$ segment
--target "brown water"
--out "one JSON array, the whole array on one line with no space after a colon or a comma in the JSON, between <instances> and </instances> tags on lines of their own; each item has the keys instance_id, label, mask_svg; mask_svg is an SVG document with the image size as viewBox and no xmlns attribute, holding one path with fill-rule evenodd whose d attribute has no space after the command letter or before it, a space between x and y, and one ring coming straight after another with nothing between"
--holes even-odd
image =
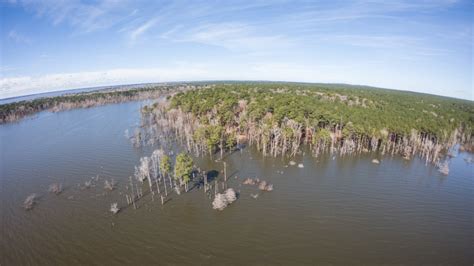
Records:
<instances>
[{"instance_id":1,"label":"brown water","mask_svg":"<svg viewBox=\"0 0 474 266\"><path fill-rule=\"evenodd\" d=\"M38 264L42 265L105 264L215 265L364 264L418 264L473 265L473 242L474 188L473 165L462 160L469 154L460 154L451 160L449 177L443 177L433 167L418 160L408 162L395 157L383 157L380 165L371 164L373 155L334 158L327 156L316 160L309 156L300 156L294 160L305 165L303 169L288 165L288 160L280 158L263 158L250 148L226 157L229 174L234 174L227 185L241 192L239 199L222 212L211 209L211 200L197 187L179 196L173 194L164 206L147 195L138 204L140 209L126 208L123 194L127 181L140 157L151 155L151 148L134 149L124 135L124 130L138 123L140 103L126 103L57 113L44 113L18 123L0 126L1 140L1 171L0 184L1 216L0 265ZM274 192L261 193L257 199L250 197L250 193L259 193L255 187L240 185L243 177L258 177L274 184ZM40 196L37 206L32 211L25 211L22 207L23 200L33 192ZM198 166L204 169L222 171L222 165L207 158L197 159ZM101 178L99 185L83 191L77 186L96 174ZM48 185L60 181L66 188L59 196L47 193ZM104 194L103 178L118 180L118 189ZM115 217L108 210L112 202L118 202L122 209Z\"/></svg>"}]
</instances>

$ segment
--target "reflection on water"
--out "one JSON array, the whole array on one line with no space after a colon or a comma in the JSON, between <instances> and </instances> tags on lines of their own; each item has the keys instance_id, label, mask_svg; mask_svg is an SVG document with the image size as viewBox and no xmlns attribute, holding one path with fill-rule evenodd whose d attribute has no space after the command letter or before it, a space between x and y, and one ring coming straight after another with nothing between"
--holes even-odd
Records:
<instances>
[{"instance_id":1,"label":"reflection on water","mask_svg":"<svg viewBox=\"0 0 474 266\"><path fill-rule=\"evenodd\" d=\"M0 264L122 264L129 263L158 264L309 264L324 263L347 264L472 264L474 186L473 181L473 164L467 164L462 160L468 154L461 154L452 159L448 178L441 176L434 167L417 160L407 162L396 157L382 157L381 165L371 164L372 157L365 155L333 159L329 156L316 159L309 156L300 156L294 160L304 164L304 169L288 165L288 160L280 158L263 158L254 150L246 149L226 157L228 173L234 173L228 184L241 194L239 199L222 212L213 211L210 200L201 189L196 188L180 196L172 195L170 201L162 207L159 201L152 202L149 195L139 202L140 209L124 208L126 201L124 194L127 181L140 157L151 154L151 148L135 149L124 136L124 131L138 123L140 103L125 103L58 113L41 113L38 117L26 119L19 123L0 126L1 140L1 180L0 192L2 224L2 236L0 240ZM245 177L258 177L274 184L274 192L259 192L255 186L240 185ZM201 169L222 171L223 165L206 157L196 160ZM38 193L38 204L31 212L22 208L23 200L31 193ZM102 180L97 186L84 190L78 186L98 174ZM118 189L107 193L103 188L103 180L112 178L118 181ZM64 192L57 196L47 192L49 185L55 182L63 183ZM111 202L118 202L123 210L114 217L109 211ZM259 193L257 200L249 195Z\"/></svg>"}]
</instances>

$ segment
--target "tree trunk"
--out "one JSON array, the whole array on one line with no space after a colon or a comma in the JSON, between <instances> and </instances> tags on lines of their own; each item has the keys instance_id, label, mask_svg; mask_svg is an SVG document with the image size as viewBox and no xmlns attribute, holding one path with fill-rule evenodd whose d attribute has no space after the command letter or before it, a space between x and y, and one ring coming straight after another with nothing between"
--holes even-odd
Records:
<instances>
[{"instance_id":1,"label":"tree trunk","mask_svg":"<svg viewBox=\"0 0 474 266\"><path fill-rule=\"evenodd\" d=\"M168 195L167 191L166 180L165 182L166 178L166 177L163 176L163 180L165 192L166 197Z\"/></svg>"},{"instance_id":2,"label":"tree trunk","mask_svg":"<svg viewBox=\"0 0 474 266\"><path fill-rule=\"evenodd\" d=\"M152 183L150 175L148 174L147 180L148 179L149 186L152 196L152 201L154 201L154 195L155 195L154 191L152 187Z\"/></svg>"},{"instance_id":3,"label":"tree trunk","mask_svg":"<svg viewBox=\"0 0 474 266\"><path fill-rule=\"evenodd\" d=\"M207 182L208 184L207 179L207 175L206 171L203 171L204 187L204 191L206 194L208 185Z\"/></svg>"},{"instance_id":4,"label":"tree trunk","mask_svg":"<svg viewBox=\"0 0 474 266\"><path fill-rule=\"evenodd\" d=\"M226 166L226 162L222 162L224 163L224 175L225 181L227 181L227 177Z\"/></svg>"},{"instance_id":5,"label":"tree trunk","mask_svg":"<svg viewBox=\"0 0 474 266\"><path fill-rule=\"evenodd\" d=\"M133 190L134 190L133 185L132 177L130 175L129 180L130 178L131 190L132 195L131 200L133 204L135 210L136 209L135 198Z\"/></svg>"}]
</instances>

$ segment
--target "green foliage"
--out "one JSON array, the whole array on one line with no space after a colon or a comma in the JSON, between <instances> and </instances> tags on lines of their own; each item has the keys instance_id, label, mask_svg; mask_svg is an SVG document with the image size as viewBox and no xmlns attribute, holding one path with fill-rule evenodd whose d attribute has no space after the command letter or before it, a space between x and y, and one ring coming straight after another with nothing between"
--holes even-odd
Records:
<instances>
[{"instance_id":1,"label":"green foliage","mask_svg":"<svg viewBox=\"0 0 474 266\"><path fill-rule=\"evenodd\" d=\"M167 155L163 155L161 158L159 167L161 172L164 176L168 175L171 171L171 160L169 156Z\"/></svg>"},{"instance_id":2,"label":"green foliage","mask_svg":"<svg viewBox=\"0 0 474 266\"><path fill-rule=\"evenodd\" d=\"M232 133L228 135L226 141L226 148L230 150L234 148L236 146L237 142L237 137L235 133Z\"/></svg>"},{"instance_id":3,"label":"green foliage","mask_svg":"<svg viewBox=\"0 0 474 266\"><path fill-rule=\"evenodd\" d=\"M182 179L185 183L189 182L191 178L191 174L193 170L193 161L191 157L187 154L185 153L181 153L177 155L176 160L174 172L175 174L175 178L178 179L182 178Z\"/></svg>"},{"instance_id":4,"label":"green foliage","mask_svg":"<svg viewBox=\"0 0 474 266\"><path fill-rule=\"evenodd\" d=\"M460 127L464 129L469 138L474 127L474 104L470 101L417 93L357 86L321 84L279 83L269 83L246 83L218 84L210 88L193 90L175 95L171 100L172 107L191 112L201 120L209 121L209 114L224 128L235 128L238 124L239 109L238 104L239 100L244 100L248 103L245 117L239 117L244 123L253 122L262 122L269 125L275 124L282 127L284 136L292 137L293 132L284 127L283 122L287 119L293 120L303 125L320 129L314 138L327 140L328 134L321 129L328 128L343 127L343 137L358 138L362 136L378 136L382 137L381 132L385 130L392 134L403 136L409 135L412 129L445 142L449 136L448 132ZM221 136L222 127L210 126L206 130L207 145L214 150Z\"/></svg>"},{"instance_id":5,"label":"green foliage","mask_svg":"<svg viewBox=\"0 0 474 266\"><path fill-rule=\"evenodd\" d=\"M0 105L0 123L3 123L16 120L29 115L56 107L62 104L79 105L83 104L87 106L93 102L107 102L111 103L118 102L130 99L136 99L140 93L146 92L167 91L171 89L170 87L145 87L143 88L125 89L127 90L120 89L97 91L85 92L73 94L68 94L61 96L39 98L32 100L26 100ZM146 112L150 111L150 108L146 107L141 111Z\"/></svg>"},{"instance_id":6,"label":"green foliage","mask_svg":"<svg viewBox=\"0 0 474 266\"><path fill-rule=\"evenodd\" d=\"M330 142L331 140L331 135L330 137L331 132L328 130L324 128L320 129L312 136L312 144L316 144L320 141L326 142Z\"/></svg>"},{"instance_id":7,"label":"green foliage","mask_svg":"<svg viewBox=\"0 0 474 266\"><path fill-rule=\"evenodd\" d=\"M219 143L221 136L223 132L223 127L219 125L208 125L206 129L206 139L209 151L213 151Z\"/></svg>"},{"instance_id":8,"label":"green foliage","mask_svg":"<svg viewBox=\"0 0 474 266\"><path fill-rule=\"evenodd\" d=\"M224 130L222 126L218 125L206 125L199 127L193 134L193 140L199 143L205 143L209 151L214 151L220 142L222 134L223 134Z\"/></svg>"},{"instance_id":9,"label":"green foliage","mask_svg":"<svg viewBox=\"0 0 474 266\"><path fill-rule=\"evenodd\" d=\"M206 139L207 138L206 134L206 128L204 127L198 127L193 134L193 140L199 143L200 142L204 142Z\"/></svg>"}]
</instances>

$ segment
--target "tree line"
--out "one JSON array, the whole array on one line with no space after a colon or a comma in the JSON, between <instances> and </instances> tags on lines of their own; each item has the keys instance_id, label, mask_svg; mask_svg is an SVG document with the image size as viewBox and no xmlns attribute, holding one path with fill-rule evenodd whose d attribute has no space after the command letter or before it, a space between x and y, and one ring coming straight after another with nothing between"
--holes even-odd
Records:
<instances>
[{"instance_id":1,"label":"tree line","mask_svg":"<svg viewBox=\"0 0 474 266\"><path fill-rule=\"evenodd\" d=\"M418 154L428 162L439 163L440 157L457 143L473 147L474 102L431 95L357 86L300 84L280 83L223 84L177 93L168 101L147 106L142 109L142 121L148 128L153 127L162 136L174 135L189 150L199 155L221 153L230 150L243 143L254 145L265 155L277 156L286 155L293 156L301 151L302 145L308 145L315 157L326 151L341 155L374 151L383 153L399 154L408 159Z\"/></svg>"},{"instance_id":2,"label":"tree line","mask_svg":"<svg viewBox=\"0 0 474 266\"><path fill-rule=\"evenodd\" d=\"M192 85L170 85L168 86L149 86L137 88L116 89L108 90L87 92L68 94L60 96L50 97L44 97L32 100L19 101L6 104L0 105L0 124L18 121L23 118L39 112L48 110L54 112L68 110L78 108L87 108L101 105L131 101L150 99L155 99L161 96L170 94L177 91L182 91L195 87Z\"/></svg>"}]
</instances>

